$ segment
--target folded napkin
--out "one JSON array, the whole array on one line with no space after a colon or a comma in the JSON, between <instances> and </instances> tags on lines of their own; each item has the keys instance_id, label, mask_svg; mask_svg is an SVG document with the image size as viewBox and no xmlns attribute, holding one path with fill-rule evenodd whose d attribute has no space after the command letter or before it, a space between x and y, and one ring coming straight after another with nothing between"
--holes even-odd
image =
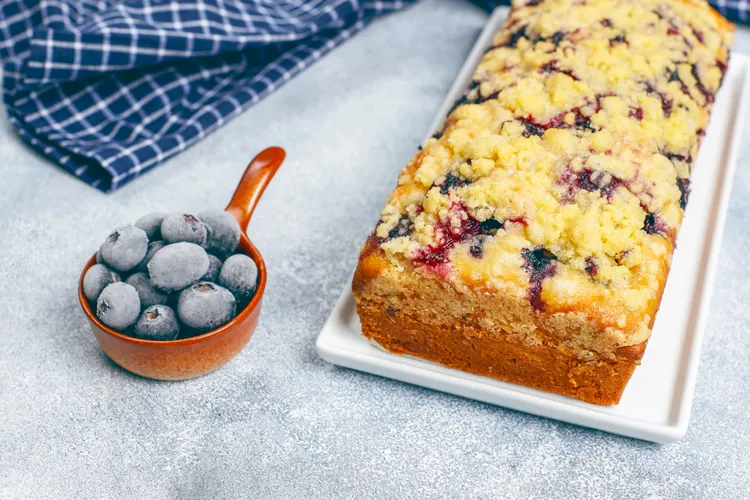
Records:
<instances>
[{"instance_id":1,"label":"folded napkin","mask_svg":"<svg viewBox=\"0 0 750 500\"><path fill-rule=\"evenodd\" d=\"M4 59L4 100L11 123L31 146L84 181L104 191L112 191L209 134L278 87L358 31L377 16L403 7L417 0L368 1L364 0L71 0L0 0L0 58Z\"/></svg>"},{"instance_id":2,"label":"folded napkin","mask_svg":"<svg viewBox=\"0 0 750 500\"><path fill-rule=\"evenodd\" d=\"M206 136L277 88L380 15L402 8L417 0L58 0L0 0L0 57L3 61L3 96L9 118L20 134L32 147L80 179L108 193ZM719 0L716 7L731 18L746 21L750 8L746 0ZM501 0L474 0L487 8L509 2Z\"/></svg>"}]
</instances>

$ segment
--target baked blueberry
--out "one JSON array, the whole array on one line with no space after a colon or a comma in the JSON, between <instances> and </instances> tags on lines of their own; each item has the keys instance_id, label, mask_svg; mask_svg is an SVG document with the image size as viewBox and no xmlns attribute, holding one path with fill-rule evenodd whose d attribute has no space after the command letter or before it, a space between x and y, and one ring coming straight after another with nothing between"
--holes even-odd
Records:
<instances>
[{"instance_id":1,"label":"baked blueberry","mask_svg":"<svg viewBox=\"0 0 750 500\"><path fill-rule=\"evenodd\" d=\"M205 274L200 278L200 282L201 281L217 282L222 266L222 261L218 258L212 254L208 254L209 262L209 267Z\"/></svg>"},{"instance_id":2,"label":"baked blueberry","mask_svg":"<svg viewBox=\"0 0 750 500\"><path fill-rule=\"evenodd\" d=\"M207 230L207 238L204 247L208 253L213 254L221 259L225 259L234 253L238 246L240 238L240 229L239 225L234 217L225 211L212 210L203 212L198 215L199 219L203 222Z\"/></svg>"},{"instance_id":3,"label":"baked blueberry","mask_svg":"<svg viewBox=\"0 0 750 500\"><path fill-rule=\"evenodd\" d=\"M198 332L206 332L214 329L224 324L234 317L236 305L235 297L225 288L216 284L207 282L201 282L184 290L180 295L178 303L178 315L183 324Z\"/></svg>"},{"instance_id":4,"label":"baked blueberry","mask_svg":"<svg viewBox=\"0 0 750 500\"><path fill-rule=\"evenodd\" d=\"M136 336L142 339L149 340L163 341L174 340L179 335L180 327L177 317L173 309L165 305L160 304L158 305L153 305L145 309L136 323L135 330Z\"/></svg>"},{"instance_id":5,"label":"baked blueberry","mask_svg":"<svg viewBox=\"0 0 750 500\"><path fill-rule=\"evenodd\" d=\"M120 281L120 276L103 264L95 264L88 269L84 276L83 285L84 296L91 302L95 302L105 287L112 283Z\"/></svg>"},{"instance_id":6,"label":"baked blueberry","mask_svg":"<svg viewBox=\"0 0 750 500\"><path fill-rule=\"evenodd\" d=\"M126 225L118 228L107 236L100 249L102 260L110 267L117 271L123 272L131 270L140 263L147 253L148 245L148 238L145 232L141 229L131 225Z\"/></svg>"},{"instance_id":7,"label":"baked blueberry","mask_svg":"<svg viewBox=\"0 0 750 500\"><path fill-rule=\"evenodd\" d=\"M153 305L162 304L167 304L169 294L160 290L154 286L146 273L139 272L132 275L124 281L134 287L138 293L142 308L147 308Z\"/></svg>"},{"instance_id":8,"label":"baked blueberry","mask_svg":"<svg viewBox=\"0 0 750 500\"><path fill-rule=\"evenodd\" d=\"M157 251L166 246L166 242L162 240L158 240L156 241L152 241L149 243L147 253L143 259L135 269L136 272L148 273L148 269L147 266Z\"/></svg>"},{"instance_id":9,"label":"baked blueberry","mask_svg":"<svg viewBox=\"0 0 750 500\"><path fill-rule=\"evenodd\" d=\"M149 241L153 241L161 239L161 225L166 215L164 212L153 212L142 217L136 221L135 226L141 228L147 235Z\"/></svg>"},{"instance_id":10,"label":"baked blueberry","mask_svg":"<svg viewBox=\"0 0 750 500\"><path fill-rule=\"evenodd\" d=\"M234 296L241 307L243 307L249 302L253 295L257 284L258 271L255 263L249 256L242 254L236 254L231 256L223 263L219 276L218 283L229 290Z\"/></svg>"},{"instance_id":11,"label":"baked blueberry","mask_svg":"<svg viewBox=\"0 0 750 500\"><path fill-rule=\"evenodd\" d=\"M152 283L157 287L168 292L173 292L197 283L207 271L209 266L209 258L205 250L196 244L185 242L181 242L165 246L156 252L147 266Z\"/></svg>"},{"instance_id":12,"label":"baked blueberry","mask_svg":"<svg viewBox=\"0 0 750 500\"><path fill-rule=\"evenodd\" d=\"M161 236L169 243L187 242L202 245L206 242L207 232L206 228L200 219L190 214L174 213L169 213L164 219L161 225Z\"/></svg>"},{"instance_id":13,"label":"baked blueberry","mask_svg":"<svg viewBox=\"0 0 750 500\"><path fill-rule=\"evenodd\" d=\"M96 315L106 325L118 331L122 331L135 324L138 319L141 308L140 301L138 293L134 287L124 282L117 282L107 285L97 299Z\"/></svg>"},{"instance_id":14,"label":"baked blueberry","mask_svg":"<svg viewBox=\"0 0 750 500\"><path fill-rule=\"evenodd\" d=\"M528 297L534 310L544 312L545 310L545 304L541 296L543 280L553 276L557 273L556 256L544 248L539 247L532 249L523 249L521 253L524 260L523 268L532 275L529 278L530 283L528 291Z\"/></svg>"},{"instance_id":15,"label":"baked blueberry","mask_svg":"<svg viewBox=\"0 0 750 500\"><path fill-rule=\"evenodd\" d=\"M440 194L448 194L449 191L454 188L458 188L466 185L470 183L470 182L457 175L450 171L444 178L443 182L440 185Z\"/></svg>"}]
</instances>

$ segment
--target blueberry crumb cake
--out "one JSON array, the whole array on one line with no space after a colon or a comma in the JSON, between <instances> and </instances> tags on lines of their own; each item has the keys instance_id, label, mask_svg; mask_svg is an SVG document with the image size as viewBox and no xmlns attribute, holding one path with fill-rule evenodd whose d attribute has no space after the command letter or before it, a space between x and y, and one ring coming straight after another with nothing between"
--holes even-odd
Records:
<instances>
[{"instance_id":1,"label":"blueberry crumb cake","mask_svg":"<svg viewBox=\"0 0 750 500\"><path fill-rule=\"evenodd\" d=\"M690 174L708 123L710 109L727 68L734 27L701 0L516 0L505 24L475 70L471 83L449 114L441 131L427 142L402 171L374 232L363 246L353 284L363 334L390 352L416 356L458 369L604 405L617 404L651 334L690 190Z\"/></svg>"}]
</instances>

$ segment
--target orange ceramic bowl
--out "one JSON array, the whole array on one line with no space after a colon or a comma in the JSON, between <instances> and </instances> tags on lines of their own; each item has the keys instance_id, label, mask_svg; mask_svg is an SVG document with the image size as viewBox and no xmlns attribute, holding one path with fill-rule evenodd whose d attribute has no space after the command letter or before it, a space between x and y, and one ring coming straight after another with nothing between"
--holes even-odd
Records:
<instances>
[{"instance_id":1,"label":"orange ceramic bowl","mask_svg":"<svg viewBox=\"0 0 750 500\"><path fill-rule=\"evenodd\" d=\"M245 232L252 213L264 190L283 161L285 154L284 149L273 147L265 150L255 157L246 170L226 210L236 218L242 230L238 251L251 257L258 267L258 280L255 295L248 305L226 324L212 331L193 337L167 341L152 341L129 337L110 328L100 321L83 293L83 278L86 272L96 261L96 255L92 256L81 273L78 292L80 303L96 338L104 352L118 365L131 372L149 378L163 380L182 380L197 377L213 371L228 362L246 346L256 327L261 310L262 297L266 286L267 274L265 263L260 253L248 238Z\"/></svg>"}]
</instances>

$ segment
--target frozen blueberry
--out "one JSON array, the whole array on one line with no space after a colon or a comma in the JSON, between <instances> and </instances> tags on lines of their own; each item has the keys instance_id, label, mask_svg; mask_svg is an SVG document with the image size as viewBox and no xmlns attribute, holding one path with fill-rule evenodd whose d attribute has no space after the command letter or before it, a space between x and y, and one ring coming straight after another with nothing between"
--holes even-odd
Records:
<instances>
[{"instance_id":1,"label":"frozen blueberry","mask_svg":"<svg viewBox=\"0 0 750 500\"><path fill-rule=\"evenodd\" d=\"M103 263L103 260L101 256L101 249L98 249L96 255L96 263L99 264Z\"/></svg>"},{"instance_id":2,"label":"frozen blueberry","mask_svg":"<svg viewBox=\"0 0 750 500\"><path fill-rule=\"evenodd\" d=\"M89 301L92 302L96 301L100 294L106 286L112 283L120 281L120 276L116 273L108 268L103 264L95 264L89 268L84 276L83 285L84 294Z\"/></svg>"},{"instance_id":3,"label":"frozen blueberry","mask_svg":"<svg viewBox=\"0 0 750 500\"><path fill-rule=\"evenodd\" d=\"M146 234L142 229L129 225L118 228L110 234L100 248L102 260L114 270L122 272L130 270L139 264L147 253L148 245L148 239Z\"/></svg>"},{"instance_id":4,"label":"frozen blueberry","mask_svg":"<svg viewBox=\"0 0 750 500\"><path fill-rule=\"evenodd\" d=\"M192 215L179 213L171 213L166 216L163 221L161 227L161 236L169 243L187 242L202 245L206 242L207 232L206 228L202 222L196 217Z\"/></svg>"},{"instance_id":5,"label":"frozen blueberry","mask_svg":"<svg viewBox=\"0 0 750 500\"><path fill-rule=\"evenodd\" d=\"M178 317L188 327L200 332L206 332L216 328L228 322L235 315L236 302L234 296L226 289L213 283L201 282L184 290L180 295L178 303Z\"/></svg>"},{"instance_id":6,"label":"frozen blueberry","mask_svg":"<svg viewBox=\"0 0 750 500\"><path fill-rule=\"evenodd\" d=\"M205 250L196 244L185 242L180 242L173 244L167 245L156 252L147 266L152 283L159 288L168 292L176 291L196 283L207 271L209 267L209 258Z\"/></svg>"},{"instance_id":7,"label":"frozen blueberry","mask_svg":"<svg viewBox=\"0 0 750 500\"><path fill-rule=\"evenodd\" d=\"M201 281L217 282L220 272L222 265L221 260L212 254L208 254L209 262L209 267L205 274L200 278L200 282Z\"/></svg>"},{"instance_id":8,"label":"frozen blueberry","mask_svg":"<svg viewBox=\"0 0 750 500\"><path fill-rule=\"evenodd\" d=\"M173 340L179 335L180 327L175 313L171 307L161 305L153 305L145 309L136 323L135 330L137 336L141 339L162 341Z\"/></svg>"},{"instance_id":9,"label":"frozen blueberry","mask_svg":"<svg viewBox=\"0 0 750 500\"><path fill-rule=\"evenodd\" d=\"M164 212L153 212L141 217L135 224L135 226L142 229L147 235L149 241L153 241L161 239L161 225L166 215Z\"/></svg>"},{"instance_id":10,"label":"frozen blueberry","mask_svg":"<svg viewBox=\"0 0 750 500\"><path fill-rule=\"evenodd\" d=\"M223 263L219 276L218 283L229 290L235 297L238 303L243 307L249 302L252 297L256 287L258 273L256 264L251 258L243 254L236 254L231 256Z\"/></svg>"},{"instance_id":11,"label":"frozen blueberry","mask_svg":"<svg viewBox=\"0 0 750 500\"><path fill-rule=\"evenodd\" d=\"M138 293L134 287L124 282L115 282L104 288L97 300L96 315L106 325L114 329L121 331L126 329L137 322L140 312L140 302Z\"/></svg>"},{"instance_id":12,"label":"frozen blueberry","mask_svg":"<svg viewBox=\"0 0 750 500\"><path fill-rule=\"evenodd\" d=\"M132 275L124 281L134 287L138 293L142 308L146 308L155 305L160 304L165 305L167 302L169 294L160 290L154 286L146 273L139 272Z\"/></svg>"},{"instance_id":13,"label":"frozen blueberry","mask_svg":"<svg viewBox=\"0 0 750 500\"><path fill-rule=\"evenodd\" d=\"M143 259L136 268L135 271L140 272L147 273L148 271L147 265L153 257L157 251L167 245L162 239L157 241L153 241L149 243L147 253Z\"/></svg>"},{"instance_id":14,"label":"frozen blueberry","mask_svg":"<svg viewBox=\"0 0 750 500\"><path fill-rule=\"evenodd\" d=\"M207 238L204 247L208 252L215 255L221 259L225 259L234 253L238 246L240 239L240 229L239 225L234 217L225 211L211 210L200 213L198 217L203 222L207 229Z\"/></svg>"}]
</instances>

